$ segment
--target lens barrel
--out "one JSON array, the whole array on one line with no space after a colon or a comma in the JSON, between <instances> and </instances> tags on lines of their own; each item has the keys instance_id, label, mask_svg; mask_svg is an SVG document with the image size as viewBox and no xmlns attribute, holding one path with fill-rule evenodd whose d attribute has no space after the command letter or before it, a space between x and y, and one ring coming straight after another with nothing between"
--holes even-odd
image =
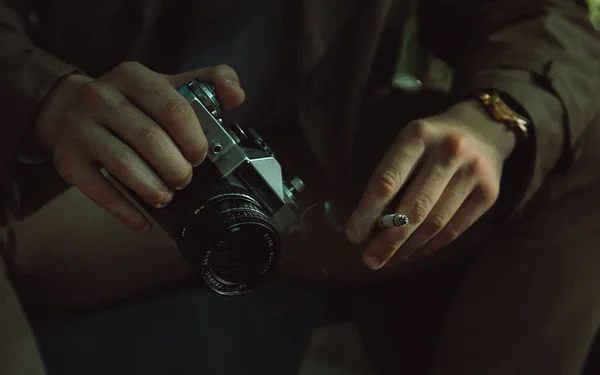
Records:
<instances>
[{"instance_id":1,"label":"lens barrel","mask_svg":"<svg viewBox=\"0 0 600 375\"><path fill-rule=\"evenodd\" d=\"M279 257L281 245L279 235L261 208L259 203L242 188L230 185L217 187L209 198L196 207L187 224L182 230L183 236L181 245L182 254L195 269L201 269L202 276L207 285L216 292L225 295L238 295L246 293L262 283L273 271Z\"/></svg>"}]
</instances>

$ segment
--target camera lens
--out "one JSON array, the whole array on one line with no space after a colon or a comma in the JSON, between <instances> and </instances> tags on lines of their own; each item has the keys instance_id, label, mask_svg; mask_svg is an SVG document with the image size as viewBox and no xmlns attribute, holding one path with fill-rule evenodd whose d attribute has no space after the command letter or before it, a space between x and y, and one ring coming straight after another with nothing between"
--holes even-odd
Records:
<instances>
[{"instance_id":1,"label":"camera lens","mask_svg":"<svg viewBox=\"0 0 600 375\"><path fill-rule=\"evenodd\" d=\"M280 240L278 234L261 208L259 203L242 188L228 185L220 187L195 209L189 222L183 230L182 253L195 270L200 271L207 285L216 292L226 295L237 295L246 293L262 283L273 270L280 253Z\"/></svg>"}]
</instances>

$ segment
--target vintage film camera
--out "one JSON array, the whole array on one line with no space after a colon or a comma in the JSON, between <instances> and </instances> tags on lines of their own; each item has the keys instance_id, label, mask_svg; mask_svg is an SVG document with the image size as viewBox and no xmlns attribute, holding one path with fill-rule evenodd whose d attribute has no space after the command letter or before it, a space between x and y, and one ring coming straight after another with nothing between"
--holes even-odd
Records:
<instances>
[{"instance_id":1,"label":"vintage film camera","mask_svg":"<svg viewBox=\"0 0 600 375\"><path fill-rule=\"evenodd\" d=\"M281 250L281 235L297 221L299 210L296 194L303 190L304 183L295 176L288 185L283 179L282 169L268 145L253 129L244 130L232 121L225 120L222 116L222 108L211 85L194 80L179 89L179 93L187 99L197 116L208 141L209 149L206 160L194 170L193 180L186 188L176 193L174 198L168 206L158 209L146 204L134 193L104 171L105 176L150 219L162 227L176 242L183 256L193 269L213 291L224 295L238 295L246 293L263 283L276 267Z\"/></svg>"}]
</instances>

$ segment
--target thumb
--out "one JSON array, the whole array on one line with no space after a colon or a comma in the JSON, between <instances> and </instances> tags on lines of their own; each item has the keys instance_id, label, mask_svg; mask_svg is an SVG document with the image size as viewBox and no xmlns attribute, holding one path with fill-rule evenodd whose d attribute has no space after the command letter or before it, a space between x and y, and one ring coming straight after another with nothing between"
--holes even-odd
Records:
<instances>
[{"instance_id":1,"label":"thumb","mask_svg":"<svg viewBox=\"0 0 600 375\"><path fill-rule=\"evenodd\" d=\"M175 75L169 75L165 77L172 83L176 89L188 83L193 79L197 79L204 82L211 83L216 87L217 96L221 103L225 109L231 109L237 107L243 103L245 99L245 93L240 85L238 76L234 69L226 65L219 65L211 67L204 68Z\"/></svg>"}]
</instances>

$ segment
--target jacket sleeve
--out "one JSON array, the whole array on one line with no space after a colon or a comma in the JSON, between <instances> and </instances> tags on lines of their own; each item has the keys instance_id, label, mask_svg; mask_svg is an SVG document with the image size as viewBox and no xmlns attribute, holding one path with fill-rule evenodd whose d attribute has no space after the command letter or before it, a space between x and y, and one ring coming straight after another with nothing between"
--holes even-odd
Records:
<instances>
[{"instance_id":1,"label":"jacket sleeve","mask_svg":"<svg viewBox=\"0 0 600 375\"><path fill-rule=\"evenodd\" d=\"M27 138L42 101L55 84L63 77L78 70L37 47L31 42L26 33L26 22L11 8L0 1L0 194L0 211L8 205L16 206L14 194L8 194L15 191L15 168L17 153ZM21 201L27 201L24 197ZM27 185L27 181L22 184Z\"/></svg>"},{"instance_id":2,"label":"jacket sleeve","mask_svg":"<svg viewBox=\"0 0 600 375\"><path fill-rule=\"evenodd\" d=\"M475 90L485 88L498 90L519 104L533 125L532 156L529 160L528 180L519 199L520 206L526 202L540 187L549 173L565 171L573 161L578 143L598 113L600 93L600 36L591 23L586 7L580 2L565 0L463 0L453 1L441 1L446 4L452 3L453 12L424 15L439 26L432 32L425 31L425 39L437 47L440 55L449 59L455 69L454 87L457 95L464 96ZM449 31L440 33L440 27Z\"/></svg>"}]
</instances>

